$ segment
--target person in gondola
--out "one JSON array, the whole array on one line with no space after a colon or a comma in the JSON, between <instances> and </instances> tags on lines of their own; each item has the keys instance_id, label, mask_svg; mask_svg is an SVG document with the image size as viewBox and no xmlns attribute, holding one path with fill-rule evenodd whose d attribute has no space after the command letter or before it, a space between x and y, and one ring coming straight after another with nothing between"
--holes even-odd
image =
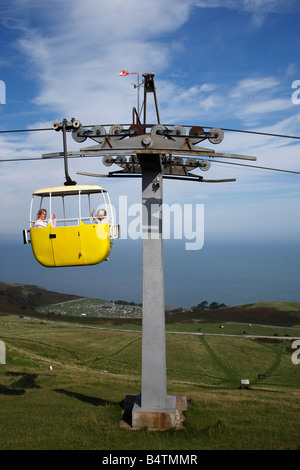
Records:
<instances>
[{"instance_id":1,"label":"person in gondola","mask_svg":"<svg viewBox=\"0 0 300 470\"><path fill-rule=\"evenodd\" d=\"M47 216L47 211L44 209L40 209L37 214L37 216L33 226L34 228L37 227L47 227L50 222L52 222L52 226L55 227L56 225L56 218L55 214L51 214L51 218L48 221L46 220Z\"/></svg>"},{"instance_id":2,"label":"person in gondola","mask_svg":"<svg viewBox=\"0 0 300 470\"><path fill-rule=\"evenodd\" d=\"M96 222L97 223L107 223L107 214L105 209L99 209L95 216L95 210L93 210L92 214L91 214L93 218Z\"/></svg>"}]
</instances>

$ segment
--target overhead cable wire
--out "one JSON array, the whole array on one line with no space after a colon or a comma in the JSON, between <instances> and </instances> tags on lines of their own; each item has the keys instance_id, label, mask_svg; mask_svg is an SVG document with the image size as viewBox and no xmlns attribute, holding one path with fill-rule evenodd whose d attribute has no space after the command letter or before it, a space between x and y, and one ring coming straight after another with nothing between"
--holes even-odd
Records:
<instances>
[{"instance_id":1,"label":"overhead cable wire","mask_svg":"<svg viewBox=\"0 0 300 470\"><path fill-rule=\"evenodd\" d=\"M36 128L34 129L30 129L6 130L0 130L0 134L9 133L18 133L27 132L44 131L53 130L53 128Z\"/></svg>"},{"instance_id":2,"label":"overhead cable wire","mask_svg":"<svg viewBox=\"0 0 300 470\"><path fill-rule=\"evenodd\" d=\"M275 137L295 139L300 140L300 136L293 136L281 134L263 132L246 130L240 130L236 129L224 128L220 128L224 131L253 134L258 135L262 135ZM38 131L51 131L55 130L51 127L49 128L39 128L27 129L5 130L0 130L0 134L9 133L35 132ZM93 127L96 125L87 125L85 126L80 126L84 128ZM112 126L112 124L105 124L102 126L106 127L108 126ZM202 127L211 129L214 127L208 126L204 126ZM183 125L183 127L192 127L194 126L188 125ZM124 126L129 124L120 124ZM151 128L151 125L146 126Z\"/></svg>"},{"instance_id":3,"label":"overhead cable wire","mask_svg":"<svg viewBox=\"0 0 300 470\"><path fill-rule=\"evenodd\" d=\"M226 164L240 166L253 168L257 169L261 169L274 171L283 172L289 173L300 174L300 171L286 170L282 169L265 167L256 165L253 165L238 163L227 162L218 160L213 160L213 162Z\"/></svg>"},{"instance_id":4,"label":"overhead cable wire","mask_svg":"<svg viewBox=\"0 0 300 470\"><path fill-rule=\"evenodd\" d=\"M287 170L283 169L266 167L262 166L246 164L229 162L217 160L212 156L213 160L208 160L213 163L218 163L230 165L241 166L256 169L260 169L272 171L282 172L296 174L300 174L300 171ZM29 161L38 160L43 161L62 158L64 157L61 155L57 155L47 159L39 157L30 157L11 159L0 159L0 162L4 162L25 161ZM68 158L92 158L99 157L99 155L69 155Z\"/></svg>"},{"instance_id":5,"label":"overhead cable wire","mask_svg":"<svg viewBox=\"0 0 300 470\"><path fill-rule=\"evenodd\" d=\"M272 171L283 172L287 173L300 174L300 172L296 171L282 169L276 168L272 168L254 165L250 165L238 163L227 162L216 160L212 160L215 162L226 164L266 170ZM236 129L222 128L222 130L232 132L245 133L268 136L285 138L296 139L300 139L300 137L296 136L292 136L280 134L270 133L265 133L256 131L238 130ZM51 128L39 128L27 129L5 130L0 130L0 134L9 133L35 132L38 131L52 131L55 129ZM24 158L4 159L0 159L0 162L27 161L40 160L45 160L40 157L26 157ZM68 158L82 158L84 155L79 155L77 156L68 156ZM88 126L81 126L84 127L93 127L93 124ZM61 156L51 157L54 158L61 158ZM212 128L209 126L203 126L206 128ZM182 127L193 127L186 125ZM104 126L111 126L109 123ZM89 155L90 158L92 155Z\"/></svg>"},{"instance_id":6,"label":"overhead cable wire","mask_svg":"<svg viewBox=\"0 0 300 470\"><path fill-rule=\"evenodd\" d=\"M300 140L300 137L298 136L292 136L279 134L262 132L254 131L240 130L223 128L221 129L224 131L236 132L241 133L247 133L252 134L269 136L285 138L298 139Z\"/></svg>"}]
</instances>

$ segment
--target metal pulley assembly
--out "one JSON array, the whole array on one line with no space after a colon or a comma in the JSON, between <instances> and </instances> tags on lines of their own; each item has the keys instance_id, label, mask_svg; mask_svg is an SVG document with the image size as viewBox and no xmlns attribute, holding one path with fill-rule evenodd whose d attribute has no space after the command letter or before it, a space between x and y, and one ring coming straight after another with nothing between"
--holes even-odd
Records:
<instances>
[{"instance_id":1,"label":"metal pulley assembly","mask_svg":"<svg viewBox=\"0 0 300 470\"><path fill-rule=\"evenodd\" d=\"M65 119L62 123L54 122L51 128L63 131L64 145L64 153L66 180L68 185L75 184L68 175L67 160L66 135L67 131L72 131L72 138L79 143L83 142L89 137L98 144L86 148L82 147L77 153L79 157L88 156L102 156L103 165L109 167L114 164L120 166L122 170L112 171L106 176L138 176L142 174L142 165L147 157L150 161L159 154L161 159L160 163L163 176L170 178L211 182L230 181L234 179L206 180L201 176L194 174L194 170L208 171L211 166L210 157L251 160L256 160L255 157L216 152L210 148L195 145L206 140L213 144L220 144L224 138L223 130L215 127L185 126L177 124L173 125L163 125L160 121L153 78L154 73L143 74L144 82L144 103L140 108L138 99L138 108L133 108L133 119L131 124L113 124L99 125L82 127L79 121L73 118L69 121ZM153 92L157 118L157 124L146 124L146 96ZM45 154L44 157L53 158L54 154ZM79 173L94 176L104 176L87 173ZM142 108L144 116L143 123L141 119ZM71 152L68 154L74 156L77 152Z\"/></svg>"},{"instance_id":2,"label":"metal pulley assembly","mask_svg":"<svg viewBox=\"0 0 300 470\"><path fill-rule=\"evenodd\" d=\"M97 126L93 126L91 130L91 133L93 137L98 137L106 135L106 131L104 126L100 125L95 125Z\"/></svg>"},{"instance_id":3,"label":"metal pulley assembly","mask_svg":"<svg viewBox=\"0 0 300 470\"><path fill-rule=\"evenodd\" d=\"M79 143L83 143L87 138L87 135L85 135L84 130L83 128L79 127L78 129L74 129L72 133L72 137L75 141Z\"/></svg>"},{"instance_id":4,"label":"metal pulley assembly","mask_svg":"<svg viewBox=\"0 0 300 470\"><path fill-rule=\"evenodd\" d=\"M224 138L224 133L221 129L217 128L212 128L210 131L210 135L208 138L210 142L214 144L218 144L222 142Z\"/></svg>"},{"instance_id":5,"label":"metal pulley assembly","mask_svg":"<svg viewBox=\"0 0 300 470\"><path fill-rule=\"evenodd\" d=\"M189 135L192 137L201 137L205 138L206 136L203 128L198 126L194 126L190 128Z\"/></svg>"},{"instance_id":6,"label":"metal pulley assembly","mask_svg":"<svg viewBox=\"0 0 300 470\"><path fill-rule=\"evenodd\" d=\"M198 143L206 139L207 137L207 136L203 128L198 126L194 126L190 128L189 135L194 143Z\"/></svg>"},{"instance_id":7,"label":"metal pulley assembly","mask_svg":"<svg viewBox=\"0 0 300 470\"><path fill-rule=\"evenodd\" d=\"M186 131L184 127L180 125L174 125L173 127L172 125L171 131L171 135L175 135L178 136L182 135L186 135Z\"/></svg>"},{"instance_id":8,"label":"metal pulley assembly","mask_svg":"<svg viewBox=\"0 0 300 470\"><path fill-rule=\"evenodd\" d=\"M136 155L131 155L129 158L129 162L132 164L139 164L138 156Z\"/></svg>"},{"instance_id":9,"label":"metal pulley assembly","mask_svg":"<svg viewBox=\"0 0 300 470\"><path fill-rule=\"evenodd\" d=\"M126 156L120 155L118 155L114 161L114 163L121 167L124 167L126 165L127 161Z\"/></svg>"},{"instance_id":10,"label":"metal pulley assembly","mask_svg":"<svg viewBox=\"0 0 300 470\"><path fill-rule=\"evenodd\" d=\"M213 144L217 144L223 141L224 134L221 128L213 128L206 130L198 126L191 126L176 125L168 126L160 123L152 125L141 124L139 121L125 127L120 124L110 125L109 132L106 126L100 125L94 126L89 130L83 128L75 122L75 128L73 128L73 138L80 143L88 137L96 141L98 145L81 149L81 154L97 153L103 156L102 161L103 165L109 167L115 164L123 169L109 172L109 176L119 176L129 174L140 175L142 171L138 154L150 153L149 155L160 153L162 157L162 170L165 177L171 178L209 181L191 172L197 169L207 172L211 167L211 161L202 157L210 157L241 158L251 160L256 158L230 154L216 153L213 149L196 146L196 144L206 139ZM190 127L189 133L186 132L186 127ZM208 180L217 182L226 180ZM182 157L189 154L190 158Z\"/></svg>"},{"instance_id":11,"label":"metal pulley assembly","mask_svg":"<svg viewBox=\"0 0 300 470\"><path fill-rule=\"evenodd\" d=\"M164 135L164 134L167 130L167 129L164 125L158 124L152 127L150 132L152 136L153 135Z\"/></svg>"},{"instance_id":12,"label":"metal pulley assembly","mask_svg":"<svg viewBox=\"0 0 300 470\"><path fill-rule=\"evenodd\" d=\"M80 124L79 128L75 128L72 133L72 136L75 141L81 143L83 142L89 137L96 141L96 142L101 143L106 135L106 131L104 126L100 125L93 126L90 130L85 128L83 128Z\"/></svg>"},{"instance_id":13,"label":"metal pulley assembly","mask_svg":"<svg viewBox=\"0 0 300 470\"><path fill-rule=\"evenodd\" d=\"M174 166L179 166L183 165L183 158L181 157L176 156L175 158L174 156L173 162Z\"/></svg>"},{"instance_id":14,"label":"metal pulley assembly","mask_svg":"<svg viewBox=\"0 0 300 470\"><path fill-rule=\"evenodd\" d=\"M112 126L111 126L109 130L109 135L120 135L124 129L122 125L117 124Z\"/></svg>"},{"instance_id":15,"label":"metal pulley assembly","mask_svg":"<svg viewBox=\"0 0 300 470\"><path fill-rule=\"evenodd\" d=\"M198 165L198 164L197 160L193 158L190 158L186 160L185 165L187 169L195 169Z\"/></svg>"},{"instance_id":16,"label":"metal pulley assembly","mask_svg":"<svg viewBox=\"0 0 300 470\"><path fill-rule=\"evenodd\" d=\"M133 137L135 136L144 134L144 127L140 124L132 124L129 128L129 137Z\"/></svg>"},{"instance_id":17,"label":"metal pulley assembly","mask_svg":"<svg viewBox=\"0 0 300 470\"><path fill-rule=\"evenodd\" d=\"M103 165L108 167L112 165L114 163L114 159L110 156L103 156L102 161Z\"/></svg>"},{"instance_id":18,"label":"metal pulley assembly","mask_svg":"<svg viewBox=\"0 0 300 470\"><path fill-rule=\"evenodd\" d=\"M67 121L65 118L62 122L56 122L58 121L53 122L51 128L57 131L58 131L63 129L68 130L78 129L81 125L80 121L79 121L74 118L72 118L71 121Z\"/></svg>"},{"instance_id":19,"label":"metal pulley assembly","mask_svg":"<svg viewBox=\"0 0 300 470\"><path fill-rule=\"evenodd\" d=\"M118 165L119 166L124 167L127 163L127 161L126 156L124 156L120 155L115 158L112 157L107 155L102 158L102 164L108 167L112 165L113 163Z\"/></svg>"},{"instance_id":20,"label":"metal pulley assembly","mask_svg":"<svg viewBox=\"0 0 300 470\"><path fill-rule=\"evenodd\" d=\"M199 162L199 167L202 171L206 171L210 169L211 165L211 163L207 160L203 160Z\"/></svg>"}]
</instances>

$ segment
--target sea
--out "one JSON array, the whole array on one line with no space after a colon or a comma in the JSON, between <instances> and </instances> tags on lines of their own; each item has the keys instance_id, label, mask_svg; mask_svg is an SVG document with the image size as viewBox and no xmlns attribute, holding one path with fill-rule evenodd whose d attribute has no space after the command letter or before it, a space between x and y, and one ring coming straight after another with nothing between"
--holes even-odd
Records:
<instances>
[{"instance_id":1,"label":"sea","mask_svg":"<svg viewBox=\"0 0 300 470\"><path fill-rule=\"evenodd\" d=\"M184 240L164 240L163 258L164 262L164 289L166 306L190 307L195 306L203 301L223 303L227 305L238 305L265 301L300 302L300 242L296 241L287 242L262 240L258 241L206 240L202 248L198 250L187 250ZM142 303L142 293L143 265L141 240L121 239L115 241L109 260L93 266L75 267L47 268L39 264L33 256L30 244L25 245L20 238L3 239L0 243L0 281L4 282L37 285L48 290L81 296L114 301L121 300L138 303Z\"/></svg>"}]
</instances>

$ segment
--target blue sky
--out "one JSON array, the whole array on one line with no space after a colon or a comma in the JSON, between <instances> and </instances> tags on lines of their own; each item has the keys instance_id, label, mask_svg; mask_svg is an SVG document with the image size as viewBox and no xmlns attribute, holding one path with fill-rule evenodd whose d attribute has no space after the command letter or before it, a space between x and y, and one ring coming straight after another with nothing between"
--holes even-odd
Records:
<instances>
[{"instance_id":1,"label":"blue sky","mask_svg":"<svg viewBox=\"0 0 300 470\"><path fill-rule=\"evenodd\" d=\"M132 107L136 105L136 91L130 83L137 76L118 77L118 71L123 69L133 72L154 72L161 122L168 124L196 125L300 136L300 97L292 87L300 78L299 43L300 3L296 0L151 0L114 0L107 2L101 0L36 2L32 0L2 0L0 6L0 79L5 85L5 104L0 100L0 130L42 128L51 126L52 121L75 117L85 125L131 122ZM214 163L205 178L236 178L237 182L214 185L167 181L164 185L164 202L169 203L205 204L205 240L245 241L245 250L249 241L293 242L299 240L300 225L299 210L299 175ZM62 161L46 161L2 162L0 174L1 218L0 236L5 240L18 235L27 225L32 190L64 183L64 173ZM256 165L300 172L299 158L300 140L225 131L225 138L220 145L206 144L215 151L257 156ZM0 133L0 159L38 157L45 153L62 151L61 133L52 132ZM106 172L100 160L74 160L69 163L70 173L78 183L104 184L117 208L120 196L127 195L129 203L140 202L140 182L128 180L114 180L100 181L76 175L76 171ZM69 138L68 150L79 150L78 144ZM154 108L149 108L148 122L155 121Z\"/></svg>"}]
</instances>

